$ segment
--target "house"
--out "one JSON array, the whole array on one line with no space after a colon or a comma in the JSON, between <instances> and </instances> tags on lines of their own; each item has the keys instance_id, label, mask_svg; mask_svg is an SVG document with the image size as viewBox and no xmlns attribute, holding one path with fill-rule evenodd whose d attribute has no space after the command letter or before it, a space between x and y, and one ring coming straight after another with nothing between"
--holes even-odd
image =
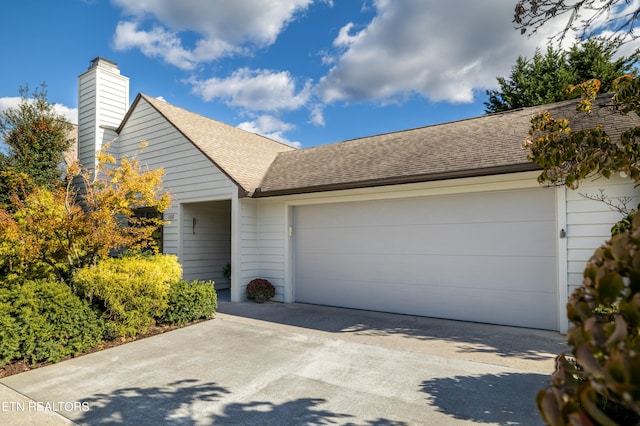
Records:
<instances>
[{"instance_id":1,"label":"house","mask_svg":"<svg viewBox=\"0 0 640 426\"><path fill-rule=\"evenodd\" d=\"M136 154L140 141L146 140L149 146L137 157L151 168L164 168L164 187L172 193L173 204L164 214L163 251L179 256L185 279L214 279L218 288L230 288L231 301L243 301L246 283L257 277L269 279L277 288L276 301L300 302L564 331L568 328L564 310L569 292L581 283L585 261L610 235L610 228L621 216L603 203L582 196L604 189L609 197L634 196L636 205L640 198L630 181L617 177L586 182L575 192L562 186L542 187L537 183L538 167L530 162L521 146L533 115L546 108L559 117L575 115L573 101L369 137L305 149L296 149L185 110L139 93L129 107L129 81L113 62L97 57L79 78L78 158L84 165L95 164L95 153L105 142L113 140L110 150L116 156ZM636 115L623 116L603 105L581 119L584 127L603 122L610 134L640 123ZM233 267L230 283L220 273L227 262Z\"/></svg>"}]
</instances>

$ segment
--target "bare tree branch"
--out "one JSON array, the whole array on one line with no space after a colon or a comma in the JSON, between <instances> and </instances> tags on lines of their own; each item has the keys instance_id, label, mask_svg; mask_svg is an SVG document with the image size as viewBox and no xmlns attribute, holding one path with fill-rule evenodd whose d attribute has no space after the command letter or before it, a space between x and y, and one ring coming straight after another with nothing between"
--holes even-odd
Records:
<instances>
[{"instance_id":1,"label":"bare tree branch","mask_svg":"<svg viewBox=\"0 0 640 426\"><path fill-rule=\"evenodd\" d=\"M620 45L639 39L640 35L635 30L639 22L640 14L640 8L633 6L632 0L580 0L576 1L554 0L519 0L514 11L514 18L515 28L523 34L527 33L532 35L551 20L560 19L566 19L566 23L563 29L551 36L551 40L561 44L570 33L577 32L578 37L583 40L606 31L606 38L616 42Z\"/></svg>"}]
</instances>

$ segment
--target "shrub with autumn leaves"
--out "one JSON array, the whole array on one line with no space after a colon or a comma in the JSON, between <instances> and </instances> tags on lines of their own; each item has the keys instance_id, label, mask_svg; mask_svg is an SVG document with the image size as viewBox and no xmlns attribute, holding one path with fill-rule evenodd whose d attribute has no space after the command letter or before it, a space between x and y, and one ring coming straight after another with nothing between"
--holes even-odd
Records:
<instances>
[{"instance_id":1,"label":"shrub with autumn leaves","mask_svg":"<svg viewBox=\"0 0 640 426\"><path fill-rule=\"evenodd\" d=\"M246 288L246 295L249 300L253 300L259 303L269 300L275 296L275 288L268 280L260 278L256 278L249 282Z\"/></svg>"},{"instance_id":2,"label":"shrub with autumn leaves","mask_svg":"<svg viewBox=\"0 0 640 426\"><path fill-rule=\"evenodd\" d=\"M567 306L567 315L570 325L567 336L571 352L559 355L556 360L556 370L548 386L537 394L537 403L545 422L551 425L640 425L640 213L636 211L627 216L613 228L614 236L596 251L586 265L583 282L570 296ZM617 137L607 134L602 126L573 132L569 120L553 117L546 111L532 120L531 138L526 143L530 159L542 167L539 182L562 183L575 190L582 180L594 176L608 178L616 173L628 176L637 188L640 184L640 127L632 127L624 131ZM617 92L608 101L621 112L635 114L640 108L640 77L626 76L615 82ZM583 96L577 109L588 113L600 87L598 80L593 80L569 88L568 92Z\"/></svg>"},{"instance_id":3,"label":"shrub with autumn leaves","mask_svg":"<svg viewBox=\"0 0 640 426\"><path fill-rule=\"evenodd\" d=\"M576 424L598 424L602 425L633 424L640 422L640 213L635 213L632 229L617 235L596 251L586 267L583 284L571 294L567 307L568 318L572 325L567 334L569 344L572 348L571 354L562 354L557 359L557 369L549 386L538 394L538 404L546 421L553 425Z\"/></svg>"},{"instance_id":4,"label":"shrub with autumn leaves","mask_svg":"<svg viewBox=\"0 0 640 426\"><path fill-rule=\"evenodd\" d=\"M67 280L74 270L88 264L95 264L98 259L106 259L113 250L154 248L153 232L164 223L159 217L135 217L136 208L152 208L160 213L169 207L170 197L160 186L163 170L142 170L138 160L125 157L116 165L113 157L103 150L98 157L99 163L94 177L76 163L71 165L68 170L66 184L52 189L36 186L26 193L13 195L10 208L0 209L0 272L7 276L28 276L32 278L47 277L53 275Z\"/></svg>"},{"instance_id":5,"label":"shrub with autumn leaves","mask_svg":"<svg viewBox=\"0 0 640 426\"><path fill-rule=\"evenodd\" d=\"M156 321L181 325L189 321L212 316L218 303L212 281L187 283L181 280L182 271L176 257L159 255L153 233L164 224L161 213L169 207L171 196L160 187L164 171L144 168L135 157L126 156L117 160L110 154L108 144L98 154L95 170L85 170L76 162L69 165L63 178L58 167L71 141L67 139L70 126L54 114L43 90L35 93L33 101L24 97L19 108L0 112L0 134L9 148L6 153L0 152L0 366L20 360L34 364L44 361L55 361L83 352L105 339L129 339L147 331Z\"/></svg>"}]
</instances>

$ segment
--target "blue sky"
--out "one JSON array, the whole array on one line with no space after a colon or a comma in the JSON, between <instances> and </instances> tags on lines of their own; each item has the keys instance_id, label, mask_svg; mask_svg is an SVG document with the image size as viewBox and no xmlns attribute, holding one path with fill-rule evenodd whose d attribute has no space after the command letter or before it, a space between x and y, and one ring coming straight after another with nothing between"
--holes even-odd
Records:
<instances>
[{"instance_id":1,"label":"blue sky","mask_svg":"<svg viewBox=\"0 0 640 426\"><path fill-rule=\"evenodd\" d=\"M0 82L0 109L16 104L19 86L48 84L48 98L70 117L77 116L77 76L87 70L90 60L100 55L119 64L120 72L130 78L131 101L139 91L214 119L280 140L301 148L483 115L486 90L496 88L496 76L507 76L518 55L531 57L536 47L544 46L554 26L530 39L513 30L512 17L515 0L144 0L24 0L0 2L0 34L4 57Z\"/></svg>"}]
</instances>

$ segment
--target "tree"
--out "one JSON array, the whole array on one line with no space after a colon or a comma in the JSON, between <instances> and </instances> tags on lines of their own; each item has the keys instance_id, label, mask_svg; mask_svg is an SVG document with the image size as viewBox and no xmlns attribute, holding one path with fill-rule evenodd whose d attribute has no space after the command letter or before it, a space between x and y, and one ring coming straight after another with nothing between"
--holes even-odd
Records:
<instances>
[{"instance_id":1,"label":"tree","mask_svg":"<svg viewBox=\"0 0 640 426\"><path fill-rule=\"evenodd\" d=\"M18 274L32 278L47 277L52 274L65 280L77 269L88 264L95 264L97 260L107 258L113 250L155 248L153 232L164 223L160 217L136 217L136 208L149 208L161 213L170 205L170 196L160 188L163 170L143 170L137 159L125 157L116 166L115 159L106 152L107 146L99 155L96 176L86 171L81 171L78 162L70 165L67 174L66 185L51 189L37 186L21 196L13 195L11 208L0 210L0 272L6 275ZM77 190L74 182L82 182Z\"/></svg>"},{"instance_id":2,"label":"tree","mask_svg":"<svg viewBox=\"0 0 640 426\"><path fill-rule=\"evenodd\" d=\"M602 90L606 92L610 91L612 82L618 77L634 71L634 65L640 58L639 53L613 60L617 48L613 42L593 37L582 43L576 43L566 52L549 45L544 55L538 49L530 60L520 56L512 68L508 80L502 77L496 78L501 89L487 91L489 99L485 104L485 113L492 113L566 100L565 89L569 84L576 84L591 79L599 79L603 84Z\"/></svg>"},{"instance_id":3,"label":"tree","mask_svg":"<svg viewBox=\"0 0 640 426\"><path fill-rule=\"evenodd\" d=\"M640 424L640 212L624 219L632 226L614 227L616 234L593 254L586 266L582 285L572 292L567 305L567 317L571 324L567 334L571 354L560 354L556 360L556 370L548 386L537 394L537 403L544 420L551 425L581 424L590 425ZM634 126L623 130L620 136L608 135L601 126L575 131L567 119L544 112L532 120L530 136L525 145L530 150L529 158L543 168L539 182L562 183L575 189L585 177L596 175L608 178L615 172L627 176L640 187L640 127ZM536 31L555 16L570 13L566 27L553 37L561 42L570 30L578 29L583 36L605 29L611 32L608 38L619 45L638 38L633 32L640 13L636 2L613 0L582 0L566 6L562 0L520 0L516 7L514 20L523 34L529 29ZM640 76L626 75L617 79L612 86L614 94L610 104L624 114L640 111ZM588 114L601 85L599 80L590 80L568 88L569 94L583 96L576 109Z\"/></svg>"},{"instance_id":4,"label":"tree","mask_svg":"<svg viewBox=\"0 0 640 426\"><path fill-rule=\"evenodd\" d=\"M571 294L567 306L567 317L571 324L567 334L571 353L558 355L556 362L556 370L548 387L538 392L537 403L545 421L552 425L580 424L591 425L639 424L640 420L640 213L636 212L629 218L630 226L616 229L616 235L597 250L587 264L582 285ZM560 183L576 189L582 180L597 175L609 179L614 172L626 175L638 186L640 185L640 127L629 128L617 137L607 134L601 126L574 132L568 119L552 117L548 112L543 112L532 119L531 135L524 145L529 149L529 159L541 166L543 170L538 179L541 183ZM624 114L633 113L640 107L640 77L622 76L614 82L613 87L616 92L609 102ZM592 80L568 88L568 93L583 96L576 109L588 114L600 88L600 81Z\"/></svg>"},{"instance_id":5,"label":"tree","mask_svg":"<svg viewBox=\"0 0 640 426\"><path fill-rule=\"evenodd\" d=\"M514 20L517 29L524 35L528 30L530 34L536 33L541 27L557 17L566 18L566 23L563 29L551 37L560 43L573 31L578 31L578 38L583 39L589 38L594 34L608 32L608 39L619 45L635 40L640 37L634 30L640 17L640 9L636 3L628 0L583 0L568 2L564 0L519 0L515 7Z\"/></svg>"},{"instance_id":6,"label":"tree","mask_svg":"<svg viewBox=\"0 0 640 426\"><path fill-rule=\"evenodd\" d=\"M64 154L69 148L74 140L68 137L73 126L60 115L55 112L52 104L47 101L47 93L46 86L43 82L40 88L35 90L29 99L29 86L20 87L21 101L17 108L10 108L0 113L0 136L9 149L7 154L0 153L0 205L6 205L11 194L21 193L18 189L25 186L29 188L39 186L51 189L61 184L61 171L59 167L64 158Z\"/></svg>"}]
</instances>

